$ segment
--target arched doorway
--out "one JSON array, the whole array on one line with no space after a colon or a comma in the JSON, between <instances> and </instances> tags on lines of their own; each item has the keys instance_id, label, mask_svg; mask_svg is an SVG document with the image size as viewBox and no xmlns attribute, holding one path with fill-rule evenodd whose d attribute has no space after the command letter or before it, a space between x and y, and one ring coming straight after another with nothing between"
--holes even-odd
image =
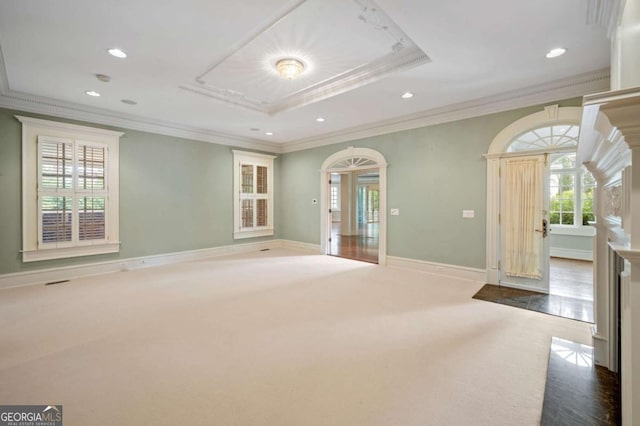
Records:
<instances>
[{"instance_id":1,"label":"arched doorway","mask_svg":"<svg viewBox=\"0 0 640 426\"><path fill-rule=\"evenodd\" d=\"M487 283L551 294L556 297L579 299L591 307L577 317L572 313L567 316L593 322L593 238L596 229L588 224L594 220L593 199L595 184L593 177L576 159L581 112L581 108L550 106L541 111L523 118L511 124L495 137L487 155ZM530 177L512 172L526 162L533 163L537 159L539 166L539 182L535 190L520 184ZM534 197L539 197L540 203L528 203ZM529 211L529 218L517 210ZM535 274L531 274L531 264L535 264ZM530 225L524 223L530 219Z\"/></svg>"},{"instance_id":2,"label":"arched doorway","mask_svg":"<svg viewBox=\"0 0 640 426\"><path fill-rule=\"evenodd\" d=\"M382 154L372 149L350 147L330 155L322 164L321 174L321 251L325 254L332 254L332 242L335 243L335 237L332 237L332 231L336 232L335 222L336 218L336 207L340 204L340 223L338 232L347 237L354 236L353 240L357 243L358 239L358 233L367 232L374 235L377 251L374 258L370 257L360 259L384 265L386 261L386 161ZM342 198L342 203L336 202L340 194L349 194Z\"/></svg>"}]
</instances>

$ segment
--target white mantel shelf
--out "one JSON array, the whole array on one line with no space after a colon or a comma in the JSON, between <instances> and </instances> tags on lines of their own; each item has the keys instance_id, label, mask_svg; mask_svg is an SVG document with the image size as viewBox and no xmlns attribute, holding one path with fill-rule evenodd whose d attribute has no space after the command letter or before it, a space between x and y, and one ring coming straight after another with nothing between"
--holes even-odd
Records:
<instances>
[{"instance_id":1,"label":"white mantel shelf","mask_svg":"<svg viewBox=\"0 0 640 426\"><path fill-rule=\"evenodd\" d=\"M628 244L623 245L610 242L609 245L617 254L632 263L640 263L640 250L636 249L632 249Z\"/></svg>"}]
</instances>

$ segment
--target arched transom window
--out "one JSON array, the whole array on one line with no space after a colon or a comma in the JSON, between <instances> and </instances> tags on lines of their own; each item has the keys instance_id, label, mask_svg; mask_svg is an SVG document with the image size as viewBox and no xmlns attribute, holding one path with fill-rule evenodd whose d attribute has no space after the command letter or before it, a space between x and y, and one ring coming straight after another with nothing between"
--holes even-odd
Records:
<instances>
[{"instance_id":1,"label":"arched transom window","mask_svg":"<svg viewBox=\"0 0 640 426\"><path fill-rule=\"evenodd\" d=\"M579 132L579 125L566 124L541 127L524 133L513 139L506 152L519 152L548 150L552 151L550 158L550 173L549 177L550 203L549 219L551 224L558 225L580 226L585 225L594 220L593 207L593 196L595 184L595 180L585 167L576 164L576 154Z\"/></svg>"},{"instance_id":2,"label":"arched transom window","mask_svg":"<svg viewBox=\"0 0 640 426\"><path fill-rule=\"evenodd\" d=\"M507 151L509 152L530 151L543 149L565 147L577 147L579 131L579 126L575 125L555 125L553 126L547 126L532 130L522 134L514 139L511 143Z\"/></svg>"}]
</instances>

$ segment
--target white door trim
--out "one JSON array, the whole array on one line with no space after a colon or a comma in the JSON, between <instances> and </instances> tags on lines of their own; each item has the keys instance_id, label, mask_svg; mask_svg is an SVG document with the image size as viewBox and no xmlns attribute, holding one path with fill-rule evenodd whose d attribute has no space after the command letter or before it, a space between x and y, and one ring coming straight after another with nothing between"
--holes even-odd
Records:
<instances>
[{"instance_id":1,"label":"white door trim","mask_svg":"<svg viewBox=\"0 0 640 426\"><path fill-rule=\"evenodd\" d=\"M360 168L373 169L378 169L379 173L380 198L379 201L379 239L378 262L381 266L386 264L386 257L387 185L386 173L387 165L386 161L383 155L377 151L367 148L360 148L350 147L330 155L323 163L321 169L320 209L321 213L321 251L324 255L329 253L328 240L330 236L331 228L328 220L329 216L329 203L328 182L330 178L330 173L338 171L352 171ZM344 168L336 168L334 164L354 158L364 158L376 163L361 167L357 166Z\"/></svg>"},{"instance_id":2,"label":"white door trim","mask_svg":"<svg viewBox=\"0 0 640 426\"><path fill-rule=\"evenodd\" d=\"M563 124L569 124L580 125L582 116L582 107L560 107L553 105L545 107L543 111L531 114L516 121L503 129L493 140L486 155L487 161L487 192L486 257L487 283L498 285L499 281L500 238L499 227L500 199L500 177L499 173L501 157L509 155L506 151L514 138L526 132L546 125Z\"/></svg>"}]
</instances>

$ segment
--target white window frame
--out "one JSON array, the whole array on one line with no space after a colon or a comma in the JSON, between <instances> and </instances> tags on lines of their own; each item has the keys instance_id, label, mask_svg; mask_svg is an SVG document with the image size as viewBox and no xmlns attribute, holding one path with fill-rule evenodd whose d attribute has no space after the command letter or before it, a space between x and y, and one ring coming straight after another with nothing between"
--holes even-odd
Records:
<instances>
[{"instance_id":1,"label":"white window frame","mask_svg":"<svg viewBox=\"0 0 640 426\"><path fill-rule=\"evenodd\" d=\"M22 262L39 261L120 252L119 229L119 139L124 133L21 116L15 116L22 124ZM73 203L72 242L42 243L41 208L39 201L40 157L39 137L46 139L72 141L75 166L76 146L81 145L98 146L107 148L105 163L105 189L98 194L105 197L105 238L100 240L90 240L80 241L78 237L78 209L76 196L91 194L85 190L63 190L64 195L75 194ZM77 171L74 166L72 176L74 188L77 183Z\"/></svg>"},{"instance_id":2,"label":"white window frame","mask_svg":"<svg viewBox=\"0 0 640 426\"><path fill-rule=\"evenodd\" d=\"M591 226L582 224L584 196L583 180L586 169L585 167L576 165L575 167L569 168L555 169L551 170L550 175L554 174L561 175L565 174L572 175L574 179L573 192L574 190L574 211L573 209L574 220L574 224L551 224L551 234L568 235L582 235L591 236L593 231ZM573 229L578 231L570 231Z\"/></svg>"},{"instance_id":3,"label":"white window frame","mask_svg":"<svg viewBox=\"0 0 640 426\"><path fill-rule=\"evenodd\" d=\"M233 235L234 239L241 239L268 236L274 235L274 212L273 203L274 197L273 166L275 156L244 151L233 150L234 172L234 186L233 190L234 198L234 228ZM242 178L242 165L250 165L254 167L263 166L267 168L267 192L266 196L262 194L243 194L241 190ZM241 201L244 199L251 199L255 200L267 198L267 226L246 228L242 228L242 218ZM254 172L254 183L253 187L257 188L255 180L257 179L257 173ZM254 209L254 218L255 216L255 207Z\"/></svg>"}]
</instances>

